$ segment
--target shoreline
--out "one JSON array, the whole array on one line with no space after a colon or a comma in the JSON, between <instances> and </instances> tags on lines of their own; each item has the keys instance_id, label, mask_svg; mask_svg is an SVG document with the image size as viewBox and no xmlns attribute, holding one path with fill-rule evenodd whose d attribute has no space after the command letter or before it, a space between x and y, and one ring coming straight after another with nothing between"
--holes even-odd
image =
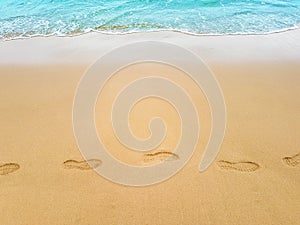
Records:
<instances>
[{"instance_id":1,"label":"shoreline","mask_svg":"<svg viewBox=\"0 0 300 225\"><path fill-rule=\"evenodd\" d=\"M140 31L118 32L109 32L101 31L94 29L90 29L90 30L72 34L55 34L57 33L49 34L37 34L30 36L25 36L9 38L8 39L4 38L0 38L0 43L1 41L5 42L8 41L21 40L35 38L39 37L40 38L47 37L45 38L52 37L67 38L80 36L93 33L97 33L103 35L111 35L113 36L133 34L154 33L167 32L171 32L183 34L200 37L205 36L211 37L220 36L257 36L273 34L282 33L300 29L300 23L287 28L266 32L254 33L256 32L250 33L227 33L223 34L219 33L195 33L187 31L184 31L172 29L153 30L145 31Z\"/></svg>"}]
</instances>

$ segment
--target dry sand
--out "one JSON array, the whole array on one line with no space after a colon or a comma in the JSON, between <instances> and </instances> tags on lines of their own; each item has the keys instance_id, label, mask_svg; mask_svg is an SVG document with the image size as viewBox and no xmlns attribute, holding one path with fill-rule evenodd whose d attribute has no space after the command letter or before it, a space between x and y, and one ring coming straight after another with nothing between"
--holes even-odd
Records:
<instances>
[{"instance_id":1,"label":"dry sand","mask_svg":"<svg viewBox=\"0 0 300 225\"><path fill-rule=\"evenodd\" d=\"M300 29L277 34L240 36L193 36L171 32L160 32L114 36L91 33L82 36L61 38L55 37L0 42L0 199L0 224L7 225L69 224L84 225L120 224L137 225L195 224L214 225L249 225L300 224L300 166L299 162L300 144L299 134L300 124ZM100 56L113 48L124 44L144 40L160 40L178 44L194 52L206 62L217 78L223 91L227 109L227 127L224 142L220 152L212 166L203 173L198 172L198 165L209 135L209 111L203 94L188 81L179 76L178 81L186 85L201 115L202 132L197 150L185 168L170 179L162 183L146 187L127 187L115 184L101 177L87 167L76 145L72 129L72 103L77 84L89 65ZM153 113L162 117L170 128L167 138L159 148L163 151L173 149L178 137L178 119L175 110L164 102L156 99L149 99L133 110L132 121L133 130L143 137L148 135L146 128L135 122L147 119ZM129 154L113 137L111 128L106 119L108 107L101 111L98 104L96 110L98 132L113 155L130 163L142 164L148 162L166 159L152 153L145 158ZM103 100L107 105L122 81L112 79L102 94ZM101 161L93 160L92 165L101 166Z\"/></svg>"}]
</instances>

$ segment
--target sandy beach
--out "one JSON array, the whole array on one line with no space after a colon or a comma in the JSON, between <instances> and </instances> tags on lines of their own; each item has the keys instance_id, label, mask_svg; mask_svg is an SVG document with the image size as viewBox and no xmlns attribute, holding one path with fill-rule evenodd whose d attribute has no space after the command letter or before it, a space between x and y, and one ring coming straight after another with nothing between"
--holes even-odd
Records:
<instances>
[{"instance_id":1,"label":"sandy beach","mask_svg":"<svg viewBox=\"0 0 300 225\"><path fill-rule=\"evenodd\" d=\"M55 224L66 225L124 225L177 225L218 225L276 225L283 224L300 225L300 137L300 29L279 33L255 35L194 36L170 31L113 35L92 33L71 37L38 37L20 40L0 41L0 150L0 225L51 225ZM201 134L196 152L186 166L177 174L165 182L145 187L127 187L110 182L87 167L75 141L72 125L72 104L78 83L90 65L101 56L113 49L125 44L146 40L164 41L182 46L197 55L206 63L217 79L223 92L227 110L227 126L223 145L214 163L203 173L198 172L198 166L209 137L210 125L210 115L208 105L202 92L185 77L168 75L187 88L200 114ZM168 136L158 149L172 151L178 138L179 128L178 118L172 107L162 101L153 98L144 102L132 112L132 130L142 137L148 136L147 129L139 123L153 114L164 118L168 128ZM132 154L114 138L107 116L110 112L101 103L96 106L96 120L98 132L111 153L117 158L131 164L142 165L145 161L142 154ZM101 94L103 101L108 107L114 94L122 84L134 79L129 72L124 71L123 79L111 79ZM93 165L99 166L101 161L92 161ZM158 160L155 155L150 155L153 161Z\"/></svg>"}]
</instances>

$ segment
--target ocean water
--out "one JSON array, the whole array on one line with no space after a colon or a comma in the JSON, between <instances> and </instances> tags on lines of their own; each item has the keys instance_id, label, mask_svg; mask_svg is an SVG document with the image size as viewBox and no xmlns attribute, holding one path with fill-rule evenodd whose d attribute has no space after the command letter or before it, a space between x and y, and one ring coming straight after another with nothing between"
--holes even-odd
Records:
<instances>
[{"instance_id":1,"label":"ocean water","mask_svg":"<svg viewBox=\"0 0 300 225\"><path fill-rule=\"evenodd\" d=\"M258 34L278 31L299 26L300 22L300 0L0 0L0 38L8 39L20 37L28 37L38 35L71 35L94 31L109 33L120 33L154 31L163 30L173 30L198 34Z\"/></svg>"}]
</instances>

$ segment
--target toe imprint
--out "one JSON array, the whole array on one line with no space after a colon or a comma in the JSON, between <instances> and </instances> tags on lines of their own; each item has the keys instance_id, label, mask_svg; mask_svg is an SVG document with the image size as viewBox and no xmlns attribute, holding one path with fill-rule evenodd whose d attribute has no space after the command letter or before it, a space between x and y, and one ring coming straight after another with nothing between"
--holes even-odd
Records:
<instances>
[{"instance_id":1,"label":"toe imprint","mask_svg":"<svg viewBox=\"0 0 300 225\"><path fill-rule=\"evenodd\" d=\"M14 172L20 168L20 165L15 163L7 163L5 164L1 164L0 167L0 175L4 175Z\"/></svg>"},{"instance_id":2,"label":"toe imprint","mask_svg":"<svg viewBox=\"0 0 300 225\"><path fill-rule=\"evenodd\" d=\"M236 170L242 172L252 172L258 169L260 166L256 163L248 161L232 162L221 160L222 161L218 161L218 165L221 169L228 170Z\"/></svg>"},{"instance_id":3,"label":"toe imprint","mask_svg":"<svg viewBox=\"0 0 300 225\"><path fill-rule=\"evenodd\" d=\"M180 159L178 158L180 157L176 154L168 151L157 151L159 152L152 153L148 153L144 154L144 163L148 163L166 161L172 161Z\"/></svg>"},{"instance_id":4,"label":"toe imprint","mask_svg":"<svg viewBox=\"0 0 300 225\"><path fill-rule=\"evenodd\" d=\"M300 153L297 154L291 157L285 157L282 159L285 164L292 167L295 167L300 165Z\"/></svg>"},{"instance_id":5,"label":"toe imprint","mask_svg":"<svg viewBox=\"0 0 300 225\"><path fill-rule=\"evenodd\" d=\"M102 162L103 161L95 159L92 159L84 161L68 160L63 163L64 168L67 169L73 169L86 170L90 170L96 168L100 166Z\"/></svg>"}]
</instances>

